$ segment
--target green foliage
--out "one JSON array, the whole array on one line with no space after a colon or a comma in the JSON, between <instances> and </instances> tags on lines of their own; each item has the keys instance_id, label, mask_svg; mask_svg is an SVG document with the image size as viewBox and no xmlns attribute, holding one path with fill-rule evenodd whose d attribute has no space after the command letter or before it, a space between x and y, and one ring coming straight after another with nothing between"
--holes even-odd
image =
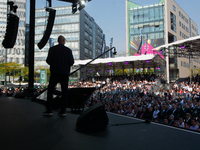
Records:
<instances>
[{"instance_id":1,"label":"green foliage","mask_svg":"<svg viewBox=\"0 0 200 150\"><path fill-rule=\"evenodd\" d=\"M9 80L11 75L12 76L14 80L14 78L19 78L21 75L23 79L25 82L28 82L29 78L29 67L25 66L24 66L21 64L19 64L15 62L10 62L12 63L0 63L0 74L2 75L6 74L9 78ZM36 66L34 70L35 80L35 81L39 81L39 78L40 70L47 70L47 79L49 79L50 73L50 69L48 68L43 67L45 66Z\"/></svg>"}]
</instances>

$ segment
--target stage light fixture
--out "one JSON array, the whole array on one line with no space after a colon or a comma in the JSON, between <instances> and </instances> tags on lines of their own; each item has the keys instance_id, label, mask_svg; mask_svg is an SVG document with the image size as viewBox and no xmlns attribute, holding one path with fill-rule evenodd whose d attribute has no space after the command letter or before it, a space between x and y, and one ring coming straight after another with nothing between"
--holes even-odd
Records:
<instances>
[{"instance_id":1,"label":"stage light fixture","mask_svg":"<svg viewBox=\"0 0 200 150\"><path fill-rule=\"evenodd\" d=\"M86 1L84 0L80 0L79 2L79 6L78 10L80 11L81 10L85 7Z\"/></svg>"},{"instance_id":2,"label":"stage light fixture","mask_svg":"<svg viewBox=\"0 0 200 150\"><path fill-rule=\"evenodd\" d=\"M75 14L77 10L77 3L73 3L72 8L72 13Z\"/></svg>"},{"instance_id":3,"label":"stage light fixture","mask_svg":"<svg viewBox=\"0 0 200 150\"><path fill-rule=\"evenodd\" d=\"M145 61L148 63L151 61L147 60Z\"/></svg>"}]
</instances>

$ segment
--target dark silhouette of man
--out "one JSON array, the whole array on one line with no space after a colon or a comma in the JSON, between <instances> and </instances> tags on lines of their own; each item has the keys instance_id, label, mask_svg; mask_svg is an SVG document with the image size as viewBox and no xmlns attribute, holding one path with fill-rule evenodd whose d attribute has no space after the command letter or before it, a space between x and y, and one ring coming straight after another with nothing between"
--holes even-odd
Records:
<instances>
[{"instance_id":1,"label":"dark silhouette of man","mask_svg":"<svg viewBox=\"0 0 200 150\"><path fill-rule=\"evenodd\" d=\"M61 34L58 38L58 42L59 44L54 46L49 49L48 55L46 61L50 66L50 73L51 73L48 87L47 100L46 107L47 109L44 113L43 111L43 115L47 115L49 116L53 115L52 108L53 94L54 89L55 91L55 85L56 87L57 83L60 83L62 92L61 105L61 109L59 113L57 114L60 116L66 116L67 94L68 96L68 82L69 78L70 68L74 63L74 59L72 54L72 50L65 46L65 39Z\"/></svg>"}]
</instances>

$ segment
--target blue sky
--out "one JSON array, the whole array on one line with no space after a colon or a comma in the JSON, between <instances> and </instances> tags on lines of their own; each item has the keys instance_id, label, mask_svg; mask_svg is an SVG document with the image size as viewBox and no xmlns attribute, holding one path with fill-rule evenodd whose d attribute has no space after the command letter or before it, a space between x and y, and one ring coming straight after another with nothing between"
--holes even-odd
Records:
<instances>
[{"instance_id":1,"label":"blue sky","mask_svg":"<svg viewBox=\"0 0 200 150\"><path fill-rule=\"evenodd\" d=\"M106 44L109 45L109 39L113 37L113 44L117 49L118 53L120 53L125 52L126 48L126 41L125 20L125 0L92 0L91 2L87 2L86 5L85 9L91 17L93 17L98 25L99 25L105 34L106 36ZM192 19L198 26L200 31L200 10L199 8L200 4L200 0L175 0L179 5ZM131 0L131 1L141 5L147 5L156 4L160 1L158 0ZM60 6L71 5L71 3L63 2L56 0L52 0L52 6ZM46 6L46 0L36 0L36 8L42 8ZM29 1L31 0L27 0L27 11L29 11Z\"/></svg>"}]
</instances>

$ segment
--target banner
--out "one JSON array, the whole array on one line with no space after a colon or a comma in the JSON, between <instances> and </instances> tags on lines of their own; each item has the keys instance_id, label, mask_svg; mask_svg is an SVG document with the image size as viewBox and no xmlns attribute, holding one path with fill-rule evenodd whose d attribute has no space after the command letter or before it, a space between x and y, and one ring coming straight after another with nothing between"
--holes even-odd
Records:
<instances>
[{"instance_id":1,"label":"banner","mask_svg":"<svg viewBox=\"0 0 200 150\"><path fill-rule=\"evenodd\" d=\"M47 75L46 70L40 70L40 84L46 84L47 80Z\"/></svg>"}]
</instances>

